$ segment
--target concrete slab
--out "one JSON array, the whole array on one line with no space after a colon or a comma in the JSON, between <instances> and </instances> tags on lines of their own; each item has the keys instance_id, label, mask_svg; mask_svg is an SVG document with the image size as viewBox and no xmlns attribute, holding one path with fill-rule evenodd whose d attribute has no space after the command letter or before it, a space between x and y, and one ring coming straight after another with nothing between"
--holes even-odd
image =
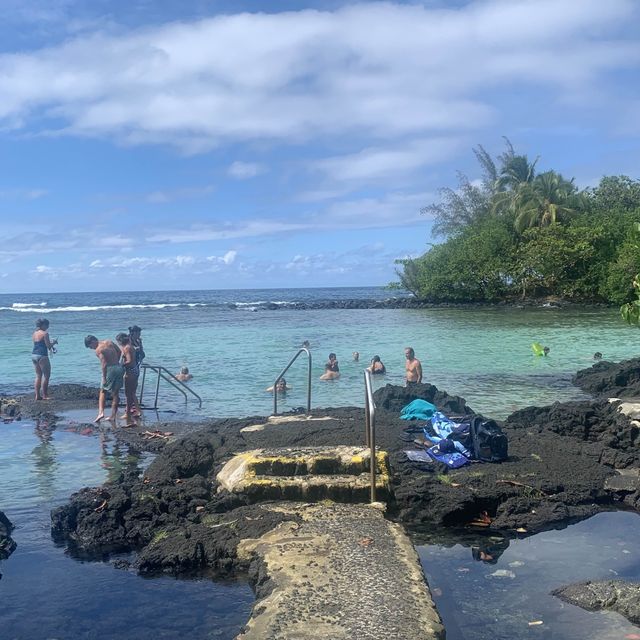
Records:
<instances>
[{"instance_id":1,"label":"concrete slab","mask_svg":"<svg viewBox=\"0 0 640 640\"><path fill-rule=\"evenodd\" d=\"M246 558L257 556L262 562L272 591L257 601L250 620L238 639L247 640L355 640L431 640L444 638L444 629L426 584L418 557L409 539L399 525L387 521L379 508L362 505L308 505L293 503L277 503L269 508L301 516L303 523L286 522L258 539L242 541L237 553Z\"/></svg>"},{"instance_id":2,"label":"concrete slab","mask_svg":"<svg viewBox=\"0 0 640 640\"><path fill-rule=\"evenodd\" d=\"M246 426L240 429L241 432L250 432L261 431L270 426L287 425L288 423L295 422L308 421L310 422L335 420L335 418L327 416L313 416L295 415L281 416L270 416L266 422Z\"/></svg>"}]
</instances>

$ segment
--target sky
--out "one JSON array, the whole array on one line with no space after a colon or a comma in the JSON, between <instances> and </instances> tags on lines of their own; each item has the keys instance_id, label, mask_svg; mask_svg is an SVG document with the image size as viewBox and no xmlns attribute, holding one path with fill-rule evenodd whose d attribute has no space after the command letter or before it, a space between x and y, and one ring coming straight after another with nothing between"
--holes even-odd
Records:
<instances>
[{"instance_id":1,"label":"sky","mask_svg":"<svg viewBox=\"0 0 640 640\"><path fill-rule=\"evenodd\" d=\"M538 169L557 169L582 187L595 186L603 175L623 174L640 179L640 2L629 0L512 0L365 2L270 0L0 0L0 292L94 291L384 285L395 279L395 260L424 253L432 243L431 220L419 210L438 199L438 188L457 185L457 170L478 178L472 147L480 143L493 154L502 152L506 135L518 151L539 158Z\"/></svg>"}]
</instances>

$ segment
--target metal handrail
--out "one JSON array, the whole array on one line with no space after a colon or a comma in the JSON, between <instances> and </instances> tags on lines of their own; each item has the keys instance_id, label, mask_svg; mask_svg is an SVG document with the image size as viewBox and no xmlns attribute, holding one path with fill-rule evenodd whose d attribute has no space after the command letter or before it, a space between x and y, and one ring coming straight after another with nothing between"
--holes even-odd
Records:
<instances>
[{"instance_id":1,"label":"metal handrail","mask_svg":"<svg viewBox=\"0 0 640 640\"><path fill-rule=\"evenodd\" d=\"M277 385L292 365L303 352L307 354L308 360L308 374L307 397L307 415L311 415L311 385L312 363L312 357L309 349L302 346L292 358L276 379L273 386L273 395L274 399L273 410L273 416L277 415Z\"/></svg>"},{"instance_id":2,"label":"metal handrail","mask_svg":"<svg viewBox=\"0 0 640 640\"><path fill-rule=\"evenodd\" d=\"M188 400L187 391L196 398L199 403L199 408L202 408L202 400L200 396L187 385L183 382L177 379L169 370L162 366L143 363L141 366L143 373L140 387L139 402L142 407L143 401L144 388L146 377L146 373L148 369L152 370L158 373L158 377L156 383L155 397L153 409L157 409L160 383L161 378L166 381L179 391L181 392L185 399L185 404Z\"/></svg>"},{"instance_id":3,"label":"metal handrail","mask_svg":"<svg viewBox=\"0 0 640 640\"><path fill-rule=\"evenodd\" d=\"M364 369L365 393L365 436L366 446L370 446L370 498L371 502L376 502L376 469L375 422L376 406L373 397L371 375L370 371Z\"/></svg>"}]
</instances>

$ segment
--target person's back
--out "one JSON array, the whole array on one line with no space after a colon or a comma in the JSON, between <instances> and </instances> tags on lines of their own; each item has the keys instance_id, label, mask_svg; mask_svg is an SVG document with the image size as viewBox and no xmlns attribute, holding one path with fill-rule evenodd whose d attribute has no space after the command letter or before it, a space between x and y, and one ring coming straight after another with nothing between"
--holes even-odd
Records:
<instances>
[{"instance_id":1,"label":"person's back","mask_svg":"<svg viewBox=\"0 0 640 640\"><path fill-rule=\"evenodd\" d=\"M380 357L376 355L372 358L370 366L368 369L372 374L381 375L386 374L386 367L381 361Z\"/></svg>"},{"instance_id":2,"label":"person's back","mask_svg":"<svg viewBox=\"0 0 640 640\"><path fill-rule=\"evenodd\" d=\"M110 340L103 340L98 342L98 346L96 349L96 355L101 356L107 366L115 365L119 364L122 353L119 347L115 343Z\"/></svg>"}]
</instances>

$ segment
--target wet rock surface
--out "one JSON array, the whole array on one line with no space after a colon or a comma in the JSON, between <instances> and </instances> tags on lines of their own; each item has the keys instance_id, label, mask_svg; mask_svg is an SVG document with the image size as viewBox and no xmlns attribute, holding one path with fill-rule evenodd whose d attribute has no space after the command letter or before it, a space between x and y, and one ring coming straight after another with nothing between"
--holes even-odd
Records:
<instances>
[{"instance_id":1,"label":"wet rock surface","mask_svg":"<svg viewBox=\"0 0 640 640\"><path fill-rule=\"evenodd\" d=\"M16 545L10 535L13 529L13 525L2 511L0 511L0 559L5 559L16 549Z\"/></svg>"},{"instance_id":2,"label":"wet rock surface","mask_svg":"<svg viewBox=\"0 0 640 640\"><path fill-rule=\"evenodd\" d=\"M60 414L70 410L90 408L97 408L99 389L78 384L66 384L51 385L49 389L50 400L35 400L32 395L24 395L17 399L21 414L28 417L53 419Z\"/></svg>"},{"instance_id":3,"label":"wet rock surface","mask_svg":"<svg viewBox=\"0 0 640 640\"><path fill-rule=\"evenodd\" d=\"M622 615L634 624L640 625L640 584L614 580L606 581L588 581L567 586L553 591L552 594L564 601L590 611L609 610L614 611Z\"/></svg>"},{"instance_id":4,"label":"wet rock surface","mask_svg":"<svg viewBox=\"0 0 640 640\"><path fill-rule=\"evenodd\" d=\"M402 388L389 385L377 392L377 445L389 453L391 485L388 516L408 526L430 526L465 531L481 516L486 520L484 530L512 535L535 532L561 526L611 508L623 500L631 507L638 507L638 492L618 491L615 481L605 488L606 479L616 475L616 469L637 466L636 454L631 447L634 426L607 401L559 404L540 409L526 409L509 417L503 426L509 439L509 459L501 464L473 464L453 471L438 463L426 465L409 462L403 450L413 448L413 435L404 431L413 424L399 419L396 409L420 395L448 413L467 413L471 411L462 398L450 396L430 385ZM170 425L175 434L169 441L153 442L159 453L142 478L124 478L117 484L81 491L52 515L54 535L67 540L77 553L99 555L116 550L144 549L159 531L189 528L191 537L207 516L232 513L240 507L259 510L251 496L226 492L217 485L216 474L235 454L253 449L347 445L361 444L364 438L364 410L346 407L314 411L314 417L330 416L332 420L308 420L303 416L290 416L292 421L270 424L260 417L218 420L197 427L201 430L180 436L180 425ZM177 572L191 569L190 550L167 563L155 562L154 566ZM137 430L122 430L119 436L144 448L145 444ZM248 523L246 536L256 537ZM187 536L183 545L193 547ZM260 430L244 429L260 424Z\"/></svg>"},{"instance_id":5,"label":"wet rock surface","mask_svg":"<svg viewBox=\"0 0 640 640\"><path fill-rule=\"evenodd\" d=\"M583 390L594 395L621 398L640 398L640 358L636 358L617 363L605 361L596 362L592 367L578 371L572 380L574 384Z\"/></svg>"}]
</instances>

